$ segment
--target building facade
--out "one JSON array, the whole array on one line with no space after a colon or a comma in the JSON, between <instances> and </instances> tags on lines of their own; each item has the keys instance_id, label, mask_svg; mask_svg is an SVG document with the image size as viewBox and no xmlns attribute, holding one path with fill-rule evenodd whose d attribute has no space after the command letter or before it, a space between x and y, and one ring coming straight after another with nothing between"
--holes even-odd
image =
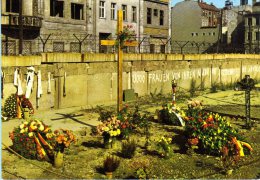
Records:
<instances>
[{"instance_id":1,"label":"building facade","mask_svg":"<svg viewBox=\"0 0 260 180\"><path fill-rule=\"evenodd\" d=\"M130 30L135 31L136 37L140 36L140 5L139 0L123 1L125 0L95 0L97 1L93 1L94 5L93 19L94 27L94 36L96 36L96 43L97 47L95 48L99 48L99 52L103 53L108 52L110 52L116 50L112 47L101 46L100 44L100 40L109 39L115 39L117 34L117 10L121 9L123 12L123 25L126 26L128 25L132 27ZM126 52L127 51L134 52L137 50L137 47L130 47L132 48L127 48Z\"/></svg>"},{"instance_id":2,"label":"building facade","mask_svg":"<svg viewBox=\"0 0 260 180\"><path fill-rule=\"evenodd\" d=\"M212 4L208 4L199 0L197 1L190 0L186 0L176 4L171 10L171 26L172 34L171 32L172 40L172 53L200 53L210 51L215 45L218 41L220 36L219 36L221 32L219 19L220 17L220 10Z\"/></svg>"},{"instance_id":3,"label":"building facade","mask_svg":"<svg viewBox=\"0 0 260 180\"><path fill-rule=\"evenodd\" d=\"M140 42L142 42L142 50L143 52L154 53L165 53L170 51L170 45L169 47L170 41L170 5L169 0L161 0L157 1L153 0L143 0L141 6L142 17L141 18L141 33Z\"/></svg>"},{"instance_id":4,"label":"building facade","mask_svg":"<svg viewBox=\"0 0 260 180\"><path fill-rule=\"evenodd\" d=\"M245 20L244 16L247 14L252 12L252 6L248 4L248 1L241 1L241 4L238 6L233 6L233 5L232 1L227 0L226 2L226 6L222 9L222 43L227 45L227 49L228 48L234 52L244 52L244 20Z\"/></svg>"},{"instance_id":5,"label":"building facade","mask_svg":"<svg viewBox=\"0 0 260 180\"><path fill-rule=\"evenodd\" d=\"M248 53L255 53L259 54L260 52L260 12L260 2L258 2L255 0L253 0L253 4L252 2L253 8L252 13L245 15L245 23L244 25L245 29L244 33L245 38L244 40L245 52Z\"/></svg>"},{"instance_id":6,"label":"building facade","mask_svg":"<svg viewBox=\"0 0 260 180\"><path fill-rule=\"evenodd\" d=\"M23 3L20 5L18 0L2 0L2 7L2 54L12 55L13 54L18 54L18 50L21 45L19 44L21 36L20 32L21 26L19 22L19 16L21 13L23 27L22 25L23 32L22 42L23 40L22 52L19 51L19 54L36 54L42 52L80 52L84 49L91 48L90 39L88 43L83 41L84 38L92 34L93 30L90 21L89 12L91 9L90 2L83 0L70 0L66 1L58 0L32 0L20 1ZM21 5L21 11L18 10Z\"/></svg>"},{"instance_id":7,"label":"building facade","mask_svg":"<svg viewBox=\"0 0 260 180\"><path fill-rule=\"evenodd\" d=\"M21 54L35 54L43 52L95 52L108 53L116 51L114 47L109 47L101 46L100 41L106 39L115 39L117 34L117 10L121 9L123 12L124 26L130 25L135 32L136 38L139 42L139 47L130 47L125 50L127 52L144 52L153 53L166 52L166 47L169 37L169 0L133 0L129 1L119 0L32 0L21 1L21 10L19 5L20 0L2 0L1 4L2 34L2 54L6 55ZM19 23L20 16L23 23ZM22 36L21 29L23 30Z\"/></svg>"}]
</instances>

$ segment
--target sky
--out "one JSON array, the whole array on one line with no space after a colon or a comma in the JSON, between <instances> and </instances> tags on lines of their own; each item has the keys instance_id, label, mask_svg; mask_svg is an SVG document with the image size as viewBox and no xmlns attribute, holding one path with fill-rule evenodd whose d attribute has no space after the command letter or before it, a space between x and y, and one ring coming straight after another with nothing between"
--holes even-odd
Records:
<instances>
[{"instance_id":1,"label":"sky","mask_svg":"<svg viewBox=\"0 0 260 180\"><path fill-rule=\"evenodd\" d=\"M202 0L205 2L210 3L208 4L213 3L216 7L220 8L223 8L225 4L225 0ZM185 0L171 0L171 6L173 6L177 3ZM240 4L240 0L233 0L233 5L236 6ZM250 0L248 1L251 2Z\"/></svg>"}]
</instances>

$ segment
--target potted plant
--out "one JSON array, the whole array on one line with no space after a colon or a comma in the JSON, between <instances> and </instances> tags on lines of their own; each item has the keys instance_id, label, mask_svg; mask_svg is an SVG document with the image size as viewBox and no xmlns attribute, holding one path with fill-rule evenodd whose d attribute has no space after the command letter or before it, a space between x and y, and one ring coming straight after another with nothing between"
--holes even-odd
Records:
<instances>
[{"instance_id":1,"label":"potted plant","mask_svg":"<svg viewBox=\"0 0 260 180\"><path fill-rule=\"evenodd\" d=\"M54 149L54 166L57 167L62 167L63 163L64 150L70 146L70 144L76 141L75 135L70 130L58 129L60 130L55 130L54 133L55 144Z\"/></svg>"},{"instance_id":2,"label":"potted plant","mask_svg":"<svg viewBox=\"0 0 260 180\"><path fill-rule=\"evenodd\" d=\"M113 175L113 173L118 167L120 163L120 160L117 158L113 156L109 156L104 160L103 165L104 171L108 179L112 179Z\"/></svg>"},{"instance_id":3,"label":"potted plant","mask_svg":"<svg viewBox=\"0 0 260 180\"><path fill-rule=\"evenodd\" d=\"M103 123L97 126L97 134L99 134L103 136L104 147L107 148L112 147L113 143L115 137L119 136L121 134L120 125L120 121L115 117L111 117L113 118L109 118L107 121L103 121Z\"/></svg>"}]
</instances>

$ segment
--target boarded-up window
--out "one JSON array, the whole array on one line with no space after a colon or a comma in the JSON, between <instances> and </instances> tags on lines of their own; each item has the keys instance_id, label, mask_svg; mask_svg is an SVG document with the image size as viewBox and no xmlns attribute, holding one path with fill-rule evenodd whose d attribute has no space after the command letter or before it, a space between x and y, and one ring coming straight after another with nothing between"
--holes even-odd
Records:
<instances>
[{"instance_id":1,"label":"boarded-up window","mask_svg":"<svg viewBox=\"0 0 260 180\"><path fill-rule=\"evenodd\" d=\"M15 55L16 53L16 42L14 41L7 41L9 42L5 41L2 41L1 48L3 56L4 55Z\"/></svg>"},{"instance_id":2,"label":"boarded-up window","mask_svg":"<svg viewBox=\"0 0 260 180\"><path fill-rule=\"evenodd\" d=\"M70 51L73 52L80 52L80 43L76 42L71 42L70 45Z\"/></svg>"},{"instance_id":3,"label":"boarded-up window","mask_svg":"<svg viewBox=\"0 0 260 180\"><path fill-rule=\"evenodd\" d=\"M64 52L64 42L53 42L53 52Z\"/></svg>"}]
</instances>

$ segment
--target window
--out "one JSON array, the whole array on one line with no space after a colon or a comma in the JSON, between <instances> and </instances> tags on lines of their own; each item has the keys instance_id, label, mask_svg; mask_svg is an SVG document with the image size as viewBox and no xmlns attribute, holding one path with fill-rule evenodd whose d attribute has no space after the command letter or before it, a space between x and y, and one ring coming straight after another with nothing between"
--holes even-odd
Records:
<instances>
[{"instance_id":1,"label":"window","mask_svg":"<svg viewBox=\"0 0 260 180\"><path fill-rule=\"evenodd\" d=\"M127 5L122 5L123 17L123 21L127 21Z\"/></svg>"},{"instance_id":2,"label":"window","mask_svg":"<svg viewBox=\"0 0 260 180\"><path fill-rule=\"evenodd\" d=\"M64 52L64 42L53 42L53 52Z\"/></svg>"},{"instance_id":3,"label":"window","mask_svg":"<svg viewBox=\"0 0 260 180\"><path fill-rule=\"evenodd\" d=\"M215 32L213 32L212 35L215 36Z\"/></svg>"},{"instance_id":4,"label":"window","mask_svg":"<svg viewBox=\"0 0 260 180\"><path fill-rule=\"evenodd\" d=\"M50 16L60 17L64 17L63 15L64 5L64 1L62 1L50 0Z\"/></svg>"},{"instance_id":5,"label":"window","mask_svg":"<svg viewBox=\"0 0 260 180\"><path fill-rule=\"evenodd\" d=\"M132 22L137 22L137 8L134 6L132 6Z\"/></svg>"},{"instance_id":6,"label":"window","mask_svg":"<svg viewBox=\"0 0 260 180\"><path fill-rule=\"evenodd\" d=\"M256 17L256 25L260 25L260 17Z\"/></svg>"},{"instance_id":7,"label":"window","mask_svg":"<svg viewBox=\"0 0 260 180\"><path fill-rule=\"evenodd\" d=\"M116 18L116 3L111 3L111 20L115 20Z\"/></svg>"},{"instance_id":8,"label":"window","mask_svg":"<svg viewBox=\"0 0 260 180\"><path fill-rule=\"evenodd\" d=\"M207 35L204 33L203 33L202 32L203 36Z\"/></svg>"},{"instance_id":9,"label":"window","mask_svg":"<svg viewBox=\"0 0 260 180\"><path fill-rule=\"evenodd\" d=\"M147 24L152 24L152 9L151 8L147 8Z\"/></svg>"},{"instance_id":10,"label":"window","mask_svg":"<svg viewBox=\"0 0 260 180\"><path fill-rule=\"evenodd\" d=\"M83 12L83 4L79 4L71 3L71 18L74 19L82 20L84 19Z\"/></svg>"},{"instance_id":11,"label":"window","mask_svg":"<svg viewBox=\"0 0 260 180\"><path fill-rule=\"evenodd\" d=\"M158 9L154 9L154 16L156 16L157 18L158 14Z\"/></svg>"},{"instance_id":12,"label":"window","mask_svg":"<svg viewBox=\"0 0 260 180\"><path fill-rule=\"evenodd\" d=\"M160 10L160 25L164 25L164 11Z\"/></svg>"},{"instance_id":13,"label":"window","mask_svg":"<svg viewBox=\"0 0 260 180\"><path fill-rule=\"evenodd\" d=\"M15 0L6 0L6 12L20 13L19 12L19 1Z\"/></svg>"},{"instance_id":14,"label":"window","mask_svg":"<svg viewBox=\"0 0 260 180\"><path fill-rule=\"evenodd\" d=\"M248 24L249 26L252 25L252 18L248 18Z\"/></svg>"},{"instance_id":15,"label":"window","mask_svg":"<svg viewBox=\"0 0 260 180\"><path fill-rule=\"evenodd\" d=\"M248 32L248 38L247 36L248 41L251 41L252 39L252 33L250 32Z\"/></svg>"},{"instance_id":16,"label":"window","mask_svg":"<svg viewBox=\"0 0 260 180\"><path fill-rule=\"evenodd\" d=\"M99 4L99 18L105 18L105 1L100 1Z\"/></svg>"},{"instance_id":17,"label":"window","mask_svg":"<svg viewBox=\"0 0 260 180\"><path fill-rule=\"evenodd\" d=\"M260 33L258 32L255 33L256 39L258 42L260 39L259 34L260 36Z\"/></svg>"}]
</instances>

